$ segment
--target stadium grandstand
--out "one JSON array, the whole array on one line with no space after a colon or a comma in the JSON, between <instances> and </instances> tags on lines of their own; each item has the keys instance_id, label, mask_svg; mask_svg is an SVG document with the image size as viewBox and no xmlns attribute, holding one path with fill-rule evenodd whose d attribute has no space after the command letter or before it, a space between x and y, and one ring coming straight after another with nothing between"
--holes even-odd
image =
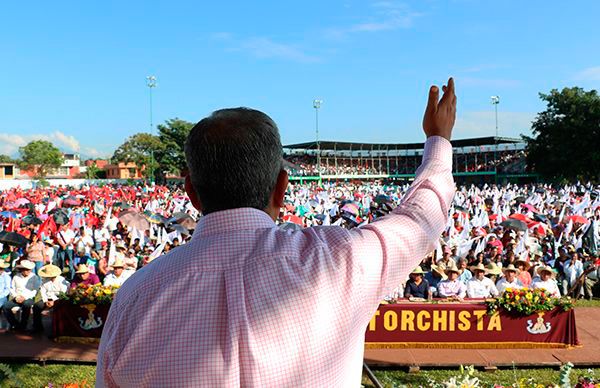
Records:
<instances>
[{"instance_id":1,"label":"stadium grandstand","mask_svg":"<svg viewBox=\"0 0 600 388\"><path fill-rule=\"evenodd\" d=\"M412 180L423 155L423 143L364 143L329 141L311 142L292 144L283 146L286 165L292 181L351 179L389 179ZM465 139L452 140L454 162L453 171L456 180L462 182L510 182L519 183L537 180L537 175L528 173L526 167L525 144L520 138L496 137L481 137Z\"/></svg>"}]
</instances>

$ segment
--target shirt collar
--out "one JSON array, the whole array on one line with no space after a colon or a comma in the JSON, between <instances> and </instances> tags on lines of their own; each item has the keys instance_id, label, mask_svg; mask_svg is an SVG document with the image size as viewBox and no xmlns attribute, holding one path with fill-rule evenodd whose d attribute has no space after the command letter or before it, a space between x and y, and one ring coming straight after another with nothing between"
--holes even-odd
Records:
<instances>
[{"instance_id":1,"label":"shirt collar","mask_svg":"<svg viewBox=\"0 0 600 388\"><path fill-rule=\"evenodd\" d=\"M235 208L212 213L208 215L201 217L195 229L193 239L206 236L228 232L244 230L252 230L268 228L272 228L276 225L266 212L252 208Z\"/></svg>"}]
</instances>

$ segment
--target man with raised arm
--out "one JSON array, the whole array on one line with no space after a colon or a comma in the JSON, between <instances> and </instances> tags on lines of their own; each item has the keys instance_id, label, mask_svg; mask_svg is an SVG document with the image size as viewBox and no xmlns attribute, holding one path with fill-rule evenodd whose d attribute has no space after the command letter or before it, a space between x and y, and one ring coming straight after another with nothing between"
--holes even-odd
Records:
<instances>
[{"instance_id":1,"label":"man with raised arm","mask_svg":"<svg viewBox=\"0 0 600 388\"><path fill-rule=\"evenodd\" d=\"M365 329L383 297L403 281L425 255L433 249L446 223L449 206L455 190L452 174L452 148L449 141L455 120L456 102L454 83L450 78L440 101L438 87L431 87L422 126L427 137L422 162L412 186L396 209L378 221L350 230L334 226L321 226L293 232L279 229L274 223L283 205L289 177L282 165L282 148L276 124L264 113L246 108L222 109L202 120L191 130L185 146L189 174L185 182L186 190L194 206L203 213L191 241L136 272L120 289L110 311L100 344L96 386L178 386L247 387L294 386L359 387L361 380Z\"/></svg>"}]
</instances>

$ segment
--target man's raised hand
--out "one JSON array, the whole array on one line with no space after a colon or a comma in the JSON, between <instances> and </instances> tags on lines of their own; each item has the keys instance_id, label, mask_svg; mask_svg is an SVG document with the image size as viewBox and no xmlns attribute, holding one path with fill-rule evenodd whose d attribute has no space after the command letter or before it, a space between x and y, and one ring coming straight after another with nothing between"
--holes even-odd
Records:
<instances>
[{"instance_id":1,"label":"man's raised hand","mask_svg":"<svg viewBox=\"0 0 600 388\"><path fill-rule=\"evenodd\" d=\"M423 128L427 137L434 136L441 136L450 141L451 135L456 116L456 99L454 82L453 78L449 78L447 87L445 84L442 88L443 95L440 101L439 97L439 88L435 85L430 88L428 101L423 120Z\"/></svg>"}]
</instances>

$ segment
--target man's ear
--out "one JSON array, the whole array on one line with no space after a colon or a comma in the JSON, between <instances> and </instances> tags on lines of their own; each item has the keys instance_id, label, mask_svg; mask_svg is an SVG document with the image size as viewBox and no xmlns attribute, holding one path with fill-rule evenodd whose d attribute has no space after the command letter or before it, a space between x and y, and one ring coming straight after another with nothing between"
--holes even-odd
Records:
<instances>
[{"instance_id":1,"label":"man's ear","mask_svg":"<svg viewBox=\"0 0 600 388\"><path fill-rule=\"evenodd\" d=\"M284 201L285 195L288 185L288 174L286 170L282 169L279 173L275 187L273 195L273 203L276 207L280 208L284 207Z\"/></svg>"},{"instance_id":2,"label":"man's ear","mask_svg":"<svg viewBox=\"0 0 600 388\"><path fill-rule=\"evenodd\" d=\"M202 206L200 201L191 181L190 175L188 173L185 177L185 182L184 184L185 190L193 206L200 212L202 212Z\"/></svg>"}]
</instances>

